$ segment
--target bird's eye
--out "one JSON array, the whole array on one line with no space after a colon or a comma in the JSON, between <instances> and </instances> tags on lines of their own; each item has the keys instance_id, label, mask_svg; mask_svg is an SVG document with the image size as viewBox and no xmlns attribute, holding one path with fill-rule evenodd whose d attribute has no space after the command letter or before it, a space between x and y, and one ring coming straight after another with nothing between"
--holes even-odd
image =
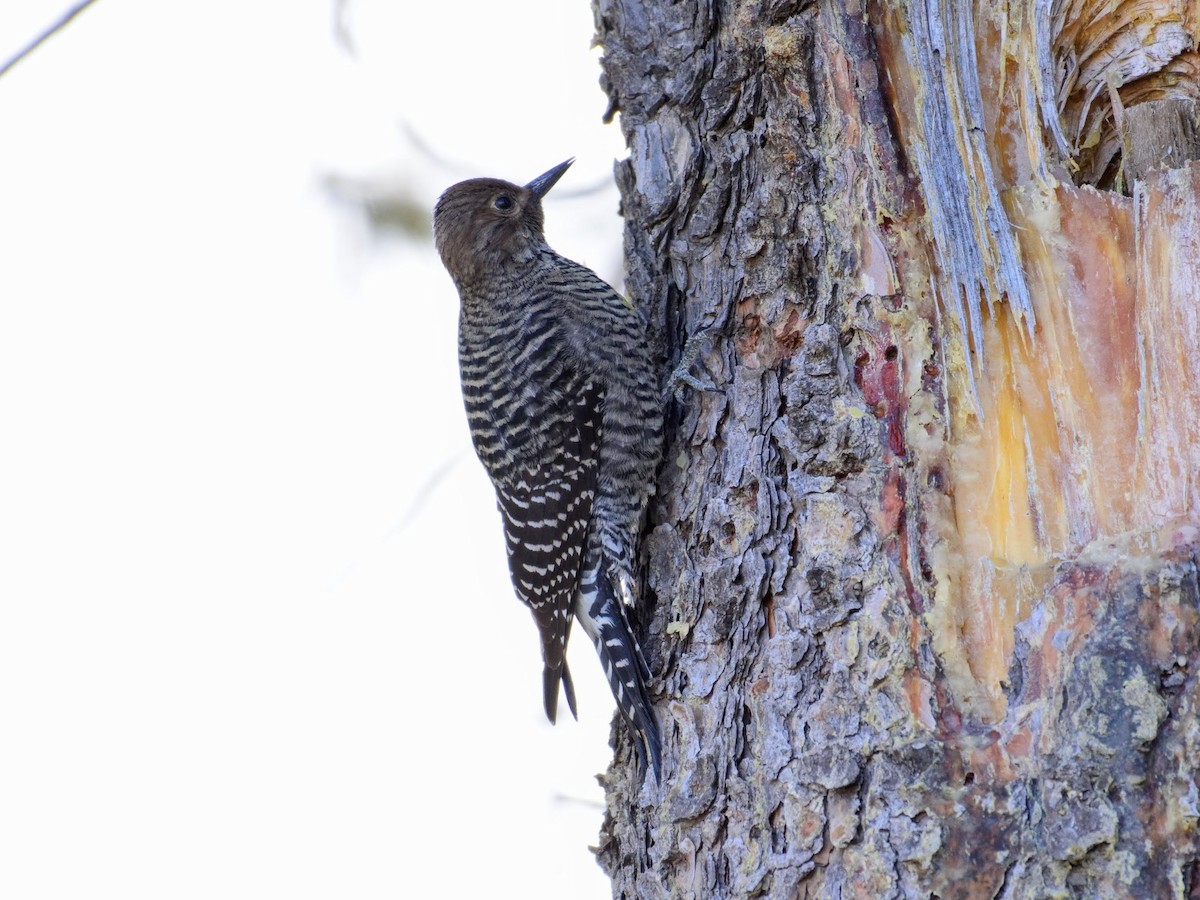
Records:
<instances>
[{"instance_id":1,"label":"bird's eye","mask_svg":"<svg viewBox=\"0 0 1200 900\"><path fill-rule=\"evenodd\" d=\"M493 204L495 208L502 211L506 211L513 207L514 203L512 199L507 195L501 194L494 200Z\"/></svg>"}]
</instances>

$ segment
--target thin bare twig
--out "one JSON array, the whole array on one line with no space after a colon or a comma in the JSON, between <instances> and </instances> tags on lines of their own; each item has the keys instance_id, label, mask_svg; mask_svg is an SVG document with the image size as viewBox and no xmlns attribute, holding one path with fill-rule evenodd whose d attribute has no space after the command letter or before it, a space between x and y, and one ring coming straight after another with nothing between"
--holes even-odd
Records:
<instances>
[{"instance_id":1,"label":"thin bare twig","mask_svg":"<svg viewBox=\"0 0 1200 900\"><path fill-rule=\"evenodd\" d=\"M68 10L54 23L34 39L14 56L0 66L0 78L4 75L14 66L44 42L67 25L71 20L89 6L97 0L82 0Z\"/></svg>"}]
</instances>

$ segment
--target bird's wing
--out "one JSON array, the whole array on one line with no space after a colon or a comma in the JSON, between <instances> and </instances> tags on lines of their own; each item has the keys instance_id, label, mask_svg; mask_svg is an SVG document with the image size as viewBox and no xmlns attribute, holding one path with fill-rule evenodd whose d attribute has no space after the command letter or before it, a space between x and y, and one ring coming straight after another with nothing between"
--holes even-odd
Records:
<instances>
[{"instance_id":1,"label":"bird's wing","mask_svg":"<svg viewBox=\"0 0 1200 900\"><path fill-rule=\"evenodd\" d=\"M511 577L518 597L531 609L540 633L544 663L544 700L548 719L555 721L559 682L563 683L571 713L576 714L573 690L565 659L565 646L569 635L574 597L585 552L596 484L603 393L598 384L587 380L571 398L571 413L554 444L536 467L524 467L505 487L497 489L498 503L504 524Z\"/></svg>"}]
</instances>

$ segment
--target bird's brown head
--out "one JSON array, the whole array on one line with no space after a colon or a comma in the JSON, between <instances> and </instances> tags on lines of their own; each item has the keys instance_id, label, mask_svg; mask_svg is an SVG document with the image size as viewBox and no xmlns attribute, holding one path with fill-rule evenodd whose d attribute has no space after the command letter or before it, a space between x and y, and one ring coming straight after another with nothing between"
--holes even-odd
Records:
<instances>
[{"instance_id":1,"label":"bird's brown head","mask_svg":"<svg viewBox=\"0 0 1200 900\"><path fill-rule=\"evenodd\" d=\"M569 159L522 186L498 179L478 178L460 182L444 192L437 202L434 212L434 230L436 246L446 268L459 286L468 285L511 266L529 262L544 243L542 199L575 160Z\"/></svg>"}]
</instances>

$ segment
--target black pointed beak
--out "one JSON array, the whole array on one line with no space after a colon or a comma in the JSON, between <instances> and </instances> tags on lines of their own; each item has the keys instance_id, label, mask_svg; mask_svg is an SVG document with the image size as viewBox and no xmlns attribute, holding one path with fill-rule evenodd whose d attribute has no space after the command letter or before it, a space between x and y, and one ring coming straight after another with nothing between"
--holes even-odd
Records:
<instances>
[{"instance_id":1,"label":"black pointed beak","mask_svg":"<svg viewBox=\"0 0 1200 900\"><path fill-rule=\"evenodd\" d=\"M529 190L539 199L543 198L573 163L576 158L572 157L534 179L525 186Z\"/></svg>"}]
</instances>

